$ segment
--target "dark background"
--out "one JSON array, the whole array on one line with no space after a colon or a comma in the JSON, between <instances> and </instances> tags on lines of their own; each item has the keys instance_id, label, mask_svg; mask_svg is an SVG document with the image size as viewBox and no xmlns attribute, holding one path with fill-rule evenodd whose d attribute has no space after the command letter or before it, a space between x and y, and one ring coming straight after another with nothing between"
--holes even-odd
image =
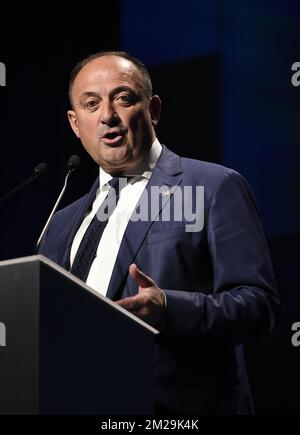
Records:
<instances>
[{"instance_id":1,"label":"dark background","mask_svg":"<svg viewBox=\"0 0 300 435\"><path fill-rule=\"evenodd\" d=\"M6 192L28 176L37 163L44 160L50 167L46 175L0 206L0 260L33 254L35 243L62 186L68 157L74 153L80 154L82 162L80 170L72 175L71 185L64 200L64 205L84 194L97 174L97 168L85 153L69 127L66 114L68 108L67 89L70 70L83 57L104 49L124 49L142 59L151 70L155 90L163 99L163 111L158 130L158 138L173 150L185 156L221 163L242 173L252 186L259 206L269 243L279 290L283 303L282 324L277 336L270 340L247 347L248 365L257 413L300 413L299 390L300 349L291 345L291 325L300 319L299 251L300 241L299 161L300 155L300 88L291 85L291 65L300 60L300 1L221 0L165 1L110 0L93 3L28 2L22 6L15 2L0 5L0 61L7 65L7 87L0 87L0 137L1 149L0 172L0 193Z\"/></svg>"}]
</instances>

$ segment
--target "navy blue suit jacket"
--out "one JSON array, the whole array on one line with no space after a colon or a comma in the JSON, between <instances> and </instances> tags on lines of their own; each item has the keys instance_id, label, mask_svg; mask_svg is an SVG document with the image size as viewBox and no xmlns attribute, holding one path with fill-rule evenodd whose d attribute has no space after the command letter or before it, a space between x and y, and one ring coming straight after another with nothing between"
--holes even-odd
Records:
<instances>
[{"instance_id":1,"label":"navy blue suit jacket","mask_svg":"<svg viewBox=\"0 0 300 435\"><path fill-rule=\"evenodd\" d=\"M197 232L186 232L186 222L172 220L168 222L162 220L129 222L121 244L106 296L114 300L137 293L137 286L128 274L129 265L133 262L165 291L167 298L167 315L157 345L157 361L155 377L155 398L158 403L178 413L205 414L243 414L252 412L252 404L244 362L242 344L267 337L273 330L277 316L279 304L267 245L255 203L249 187L241 175L230 169L215 164L179 157L164 146L146 189L150 191L151 186L204 186L204 228ZM69 269L70 248L74 237L87 211L93 202L98 185L97 179L89 193L56 214L41 245L40 252L65 268ZM175 199L171 194L170 203Z\"/></svg>"}]
</instances>

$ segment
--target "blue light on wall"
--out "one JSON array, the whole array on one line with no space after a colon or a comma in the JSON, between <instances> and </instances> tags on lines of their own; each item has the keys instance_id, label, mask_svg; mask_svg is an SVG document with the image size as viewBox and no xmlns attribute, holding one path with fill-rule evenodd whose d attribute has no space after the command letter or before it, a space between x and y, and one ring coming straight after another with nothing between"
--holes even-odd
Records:
<instances>
[{"instance_id":1,"label":"blue light on wall","mask_svg":"<svg viewBox=\"0 0 300 435\"><path fill-rule=\"evenodd\" d=\"M203 1L181 1L177 0L169 1L154 0L150 2L137 0L122 0L122 29L121 33L123 49L140 58L149 66L181 60L208 54L217 51L217 0Z\"/></svg>"}]
</instances>

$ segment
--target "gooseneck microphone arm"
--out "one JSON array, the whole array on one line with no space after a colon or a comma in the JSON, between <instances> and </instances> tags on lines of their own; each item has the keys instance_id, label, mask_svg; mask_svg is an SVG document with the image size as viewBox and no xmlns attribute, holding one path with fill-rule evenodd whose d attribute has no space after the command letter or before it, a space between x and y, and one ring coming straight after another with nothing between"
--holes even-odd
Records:
<instances>
[{"instance_id":1,"label":"gooseneck microphone arm","mask_svg":"<svg viewBox=\"0 0 300 435\"><path fill-rule=\"evenodd\" d=\"M35 253L37 253L42 239L48 228L52 218L58 207L62 198L65 193L67 186L68 180L71 173L79 166L80 162L80 158L76 155L72 155L69 159L67 163L67 165L68 171L66 175L63 187L57 200L44 227L40 235L35 248Z\"/></svg>"},{"instance_id":2,"label":"gooseneck microphone arm","mask_svg":"<svg viewBox=\"0 0 300 435\"><path fill-rule=\"evenodd\" d=\"M17 186L7 193L0 197L0 203L4 202L15 194L20 191L24 188L34 180L44 173L47 167L46 163L42 162L35 167L33 174Z\"/></svg>"}]
</instances>

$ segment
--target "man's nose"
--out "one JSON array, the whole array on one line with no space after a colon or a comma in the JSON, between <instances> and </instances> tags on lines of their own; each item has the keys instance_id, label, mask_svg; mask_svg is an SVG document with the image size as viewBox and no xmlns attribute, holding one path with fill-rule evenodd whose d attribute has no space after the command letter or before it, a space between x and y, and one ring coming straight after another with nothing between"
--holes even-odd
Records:
<instances>
[{"instance_id":1,"label":"man's nose","mask_svg":"<svg viewBox=\"0 0 300 435\"><path fill-rule=\"evenodd\" d=\"M115 124L119 122L119 118L114 106L113 102L107 101L109 102L103 102L102 105L100 115L100 122L104 124L110 125L110 126Z\"/></svg>"}]
</instances>

